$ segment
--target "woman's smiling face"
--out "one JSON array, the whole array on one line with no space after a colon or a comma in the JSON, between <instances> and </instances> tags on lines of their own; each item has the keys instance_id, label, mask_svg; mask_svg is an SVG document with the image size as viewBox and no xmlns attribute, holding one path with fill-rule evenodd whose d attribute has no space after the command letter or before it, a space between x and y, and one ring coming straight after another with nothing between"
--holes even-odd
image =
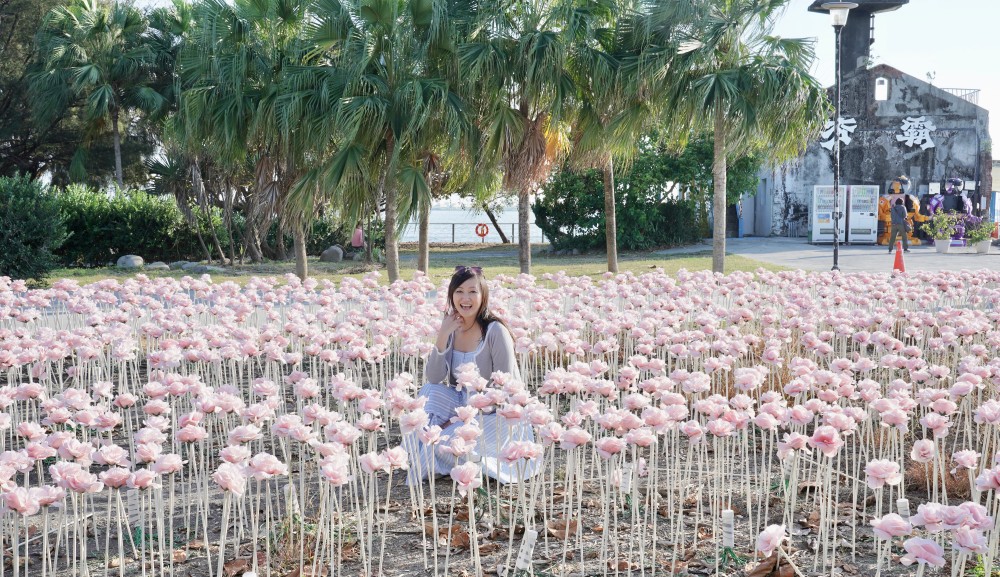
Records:
<instances>
[{"instance_id":1,"label":"woman's smiling face","mask_svg":"<svg viewBox=\"0 0 1000 577\"><path fill-rule=\"evenodd\" d=\"M452 300L452 306L465 322L470 322L479 316L483 301L483 297L478 277L473 276L461 284L455 289Z\"/></svg>"}]
</instances>

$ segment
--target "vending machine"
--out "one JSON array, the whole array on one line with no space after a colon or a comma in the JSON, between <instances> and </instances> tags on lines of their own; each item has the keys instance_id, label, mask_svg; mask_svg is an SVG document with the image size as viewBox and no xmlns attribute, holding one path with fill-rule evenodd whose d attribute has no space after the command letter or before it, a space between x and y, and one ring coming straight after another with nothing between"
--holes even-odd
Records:
<instances>
[{"instance_id":1,"label":"vending machine","mask_svg":"<svg viewBox=\"0 0 1000 577\"><path fill-rule=\"evenodd\" d=\"M814 189L811 216L811 243L832 243L834 239L833 229L834 189L833 185L815 185ZM846 224L847 186L841 184L839 188L838 209L842 215L838 224L840 242L846 242L845 232Z\"/></svg>"},{"instance_id":2,"label":"vending machine","mask_svg":"<svg viewBox=\"0 0 1000 577\"><path fill-rule=\"evenodd\" d=\"M880 189L879 185L849 185L848 190L849 209L847 213L847 229L846 242L854 244L876 243L878 231L878 202Z\"/></svg>"}]
</instances>

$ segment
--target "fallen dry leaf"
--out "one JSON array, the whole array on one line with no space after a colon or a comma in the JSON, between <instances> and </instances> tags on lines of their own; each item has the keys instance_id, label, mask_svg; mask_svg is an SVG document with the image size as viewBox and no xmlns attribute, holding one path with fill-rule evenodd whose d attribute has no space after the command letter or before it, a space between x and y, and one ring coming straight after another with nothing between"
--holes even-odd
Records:
<instances>
[{"instance_id":1,"label":"fallen dry leaf","mask_svg":"<svg viewBox=\"0 0 1000 577\"><path fill-rule=\"evenodd\" d=\"M777 550L772 555L748 572L745 577L795 577L795 570L787 560L783 557L779 558Z\"/></svg>"},{"instance_id":2,"label":"fallen dry leaf","mask_svg":"<svg viewBox=\"0 0 1000 577\"><path fill-rule=\"evenodd\" d=\"M632 570L638 569L638 563L630 562L625 559L620 559L616 560L608 560L608 568L611 570L623 571Z\"/></svg>"},{"instance_id":3,"label":"fallen dry leaf","mask_svg":"<svg viewBox=\"0 0 1000 577\"><path fill-rule=\"evenodd\" d=\"M192 540L187 544L187 548L191 550L200 550L205 548L205 543L200 540Z\"/></svg>"},{"instance_id":4,"label":"fallen dry leaf","mask_svg":"<svg viewBox=\"0 0 1000 577\"><path fill-rule=\"evenodd\" d=\"M187 552L182 549L177 549L172 552L173 563L184 563L187 559Z\"/></svg>"},{"instance_id":5,"label":"fallen dry leaf","mask_svg":"<svg viewBox=\"0 0 1000 577\"><path fill-rule=\"evenodd\" d=\"M482 555L488 555L497 552L500 548L500 544L495 542L491 542L489 543L485 543L479 547L479 553Z\"/></svg>"},{"instance_id":6,"label":"fallen dry leaf","mask_svg":"<svg viewBox=\"0 0 1000 577\"><path fill-rule=\"evenodd\" d=\"M449 531L449 527L439 526L437 538L439 544L443 546L449 546L454 548L463 549L468 548L472 542L466 529L460 525L452 525ZM424 533L429 535L434 533L433 525L429 523L425 523L424 528Z\"/></svg>"},{"instance_id":7,"label":"fallen dry leaf","mask_svg":"<svg viewBox=\"0 0 1000 577\"><path fill-rule=\"evenodd\" d=\"M546 528L549 534L553 537L561 540L565 540L575 536L579 529L579 520L553 519L546 524Z\"/></svg>"},{"instance_id":8,"label":"fallen dry leaf","mask_svg":"<svg viewBox=\"0 0 1000 577\"><path fill-rule=\"evenodd\" d=\"M851 575L858 575L858 567L854 565L845 563L840 567L844 572Z\"/></svg>"},{"instance_id":9,"label":"fallen dry leaf","mask_svg":"<svg viewBox=\"0 0 1000 577\"><path fill-rule=\"evenodd\" d=\"M238 577L250 569L250 560L246 559L235 559L228 562L223 565L223 573L224 577Z\"/></svg>"},{"instance_id":10,"label":"fallen dry leaf","mask_svg":"<svg viewBox=\"0 0 1000 577\"><path fill-rule=\"evenodd\" d=\"M121 561L120 557L113 557L108 560L107 567L110 568L116 568L120 567L121 563Z\"/></svg>"}]
</instances>

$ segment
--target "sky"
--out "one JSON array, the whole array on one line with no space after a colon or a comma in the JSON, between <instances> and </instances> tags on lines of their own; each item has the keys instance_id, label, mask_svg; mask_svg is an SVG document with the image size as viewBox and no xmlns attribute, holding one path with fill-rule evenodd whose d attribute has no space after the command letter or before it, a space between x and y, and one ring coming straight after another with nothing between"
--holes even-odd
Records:
<instances>
[{"instance_id":1,"label":"sky","mask_svg":"<svg viewBox=\"0 0 1000 577\"><path fill-rule=\"evenodd\" d=\"M911 0L908 4L894 11L876 14L874 24L875 43L870 47L875 64L885 64L926 82L928 72L934 75L933 85L945 88L980 89L978 105L990 111L990 132L993 140L1000 136L1000 2L993 0ZM832 86L834 82L835 54L835 35L828 15L807 11L813 0L792 0L777 23L773 34L780 36L814 38L817 57L812 74L825 85ZM994 157L1000 156L1000 151L994 146Z\"/></svg>"},{"instance_id":2,"label":"sky","mask_svg":"<svg viewBox=\"0 0 1000 577\"><path fill-rule=\"evenodd\" d=\"M921 80L926 80L928 72L934 75L934 85L947 88L980 89L978 105L990 111L991 137L1000 137L1000 0L911 0L908 4L895 11L877 14L875 18L875 43L871 49L875 64L886 64ZM826 86L834 83L834 33L828 16L806 10L813 0L791 0L776 24L774 34L786 37L814 38L817 57L812 74ZM136 0L139 6L156 6L169 4L168 0ZM1000 158L1000 150L993 153Z\"/></svg>"}]
</instances>

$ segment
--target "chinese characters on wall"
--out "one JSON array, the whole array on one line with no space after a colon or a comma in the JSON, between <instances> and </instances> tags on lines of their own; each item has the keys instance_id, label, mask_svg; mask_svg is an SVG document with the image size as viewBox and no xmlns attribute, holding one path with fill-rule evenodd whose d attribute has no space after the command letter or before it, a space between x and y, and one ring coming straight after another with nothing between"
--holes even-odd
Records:
<instances>
[{"instance_id":1,"label":"chinese characters on wall","mask_svg":"<svg viewBox=\"0 0 1000 577\"><path fill-rule=\"evenodd\" d=\"M936 129L935 124L924 116L918 117L907 117L902 123L901 129L902 135L896 135L897 142L903 142L906 146L911 148L918 145L924 150L936 146L930 137L930 133Z\"/></svg>"},{"instance_id":2,"label":"chinese characters on wall","mask_svg":"<svg viewBox=\"0 0 1000 577\"><path fill-rule=\"evenodd\" d=\"M823 140L820 145L828 150L832 150L835 142L839 138L840 142L845 146L849 145L852 141L851 135L857 128L856 119L839 117L836 129L837 135L834 137L834 122L831 120L827 121L821 134Z\"/></svg>"},{"instance_id":3,"label":"chinese characters on wall","mask_svg":"<svg viewBox=\"0 0 1000 577\"><path fill-rule=\"evenodd\" d=\"M917 117L906 117L899 129L900 133L895 135L895 140L910 148L919 146L923 151L936 146L931 137L931 133L937 129L932 120L924 116ZM843 146L851 145L852 139L851 135L857 130L857 122L855 118L848 118L840 117L835 128L834 120L827 121L821 133L821 147L832 151L835 143L839 140Z\"/></svg>"}]
</instances>

